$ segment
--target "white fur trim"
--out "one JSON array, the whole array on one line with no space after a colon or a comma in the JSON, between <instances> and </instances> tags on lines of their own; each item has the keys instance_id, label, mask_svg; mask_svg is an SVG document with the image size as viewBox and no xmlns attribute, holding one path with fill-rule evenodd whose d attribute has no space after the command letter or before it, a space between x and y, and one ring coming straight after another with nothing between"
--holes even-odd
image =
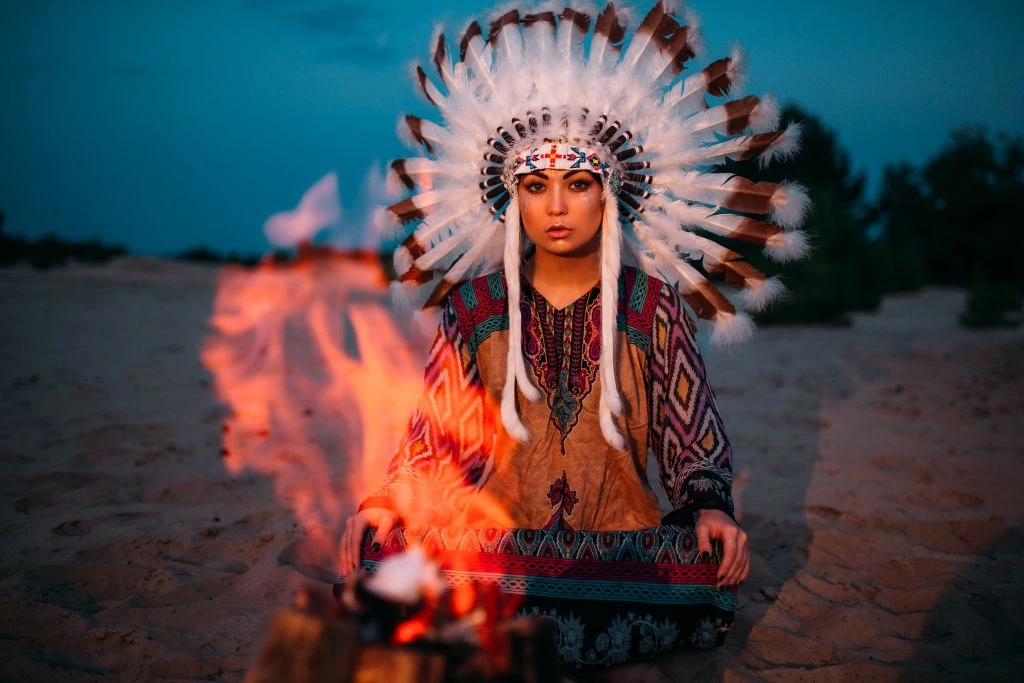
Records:
<instances>
[{"instance_id":1,"label":"white fur trim","mask_svg":"<svg viewBox=\"0 0 1024 683\"><path fill-rule=\"evenodd\" d=\"M611 194L610 184L606 182L603 187L605 205L602 222L601 257L601 354L599 371L602 385L599 407L601 428L606 441L618 450L625 450L625 439L618 430L612 417L623 413L623 402L617 386L616 367L616 347L617 333L616 324L622 240L617 199Z\"/></svg>"},{"instance_id":2,"label":"white fur trim","mask_svg":"<svg viewBox=\"0 0 1024 683\"><path fill-rule=\"evenodd\" d=\"M522 349L522 320L519 306L520 292L520 215L517 196L513 193L506 210L505 235L504 271L506 279L509 320L509 346L507 358L505 382L502 393L501 413L504 426L511 436L521 443L529 441L530 435L529 431L522 422L516 406L516 386L519 385L525 396L531 400L537 400L540 396L539 392L526 375Z\"/></svg>"}]
</instances>

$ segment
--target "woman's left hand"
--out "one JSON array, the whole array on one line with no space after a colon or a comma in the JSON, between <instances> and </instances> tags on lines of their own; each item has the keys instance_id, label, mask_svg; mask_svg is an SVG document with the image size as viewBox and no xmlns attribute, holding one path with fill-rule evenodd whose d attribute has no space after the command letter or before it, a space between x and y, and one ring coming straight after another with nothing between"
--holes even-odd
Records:
<instances>
[{"instance_id":1,"label":"woman's left hand","mask_svg":"<svg viewBox=\"0 0 1024 683\"><path fill-rule=\"evenodd\" d=\"M721 541L723 552L716 587L737 585L746 579L749 573L750 563L747 534L723 511L712 509L699 510L695 529L699 552L712 555L712 539Z\"/></svg>"}]
</instances>

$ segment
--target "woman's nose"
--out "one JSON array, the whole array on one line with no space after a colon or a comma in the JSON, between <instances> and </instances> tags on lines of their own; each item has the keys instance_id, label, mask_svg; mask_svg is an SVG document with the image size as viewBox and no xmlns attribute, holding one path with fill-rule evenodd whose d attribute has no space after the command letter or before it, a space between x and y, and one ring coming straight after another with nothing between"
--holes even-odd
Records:
<instances>
[{"instance_id":1,"label":"woman's nose","mask_svg":"<svg viewBox=\"0 0 1024 683\"><path fill-rule=\"evenodd\" d=\"M564 191L555 185L548 194L548 212L550 216L563 215L567 212L567 208L564 195Z\"/></svg>"}]
</instances>

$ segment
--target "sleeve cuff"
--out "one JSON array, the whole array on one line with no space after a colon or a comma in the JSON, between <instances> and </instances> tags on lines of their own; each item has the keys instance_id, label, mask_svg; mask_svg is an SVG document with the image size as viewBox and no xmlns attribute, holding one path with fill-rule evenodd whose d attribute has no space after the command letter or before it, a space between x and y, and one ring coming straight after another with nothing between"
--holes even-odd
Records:
<instances>
[{"instance_id":1,"label":"sleeve cuff","mask_svg":"<svg viewBox=\"0 0 1024 683\"><path fill-rule=\"evenodd\" d=\"M357 511L362 511L371 508L379 508L397 512L397 509L392 498L388 496L370 496L362 501L358 506Z\"/></svg>"}]
</instances>

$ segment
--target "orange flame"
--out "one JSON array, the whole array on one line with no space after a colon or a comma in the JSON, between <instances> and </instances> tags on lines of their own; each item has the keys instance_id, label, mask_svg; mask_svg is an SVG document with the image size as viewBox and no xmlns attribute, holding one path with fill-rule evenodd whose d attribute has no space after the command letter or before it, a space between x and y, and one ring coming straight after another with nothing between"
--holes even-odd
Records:
<instances>
[{"instance_id":1,"label":"orange flame","mask_svg":"<svg viewBox=\"0 0 1024 683\"><path fill-rule=\"evenodd\" d=\"M201 359L213 378L215 390L231 412L223 427L223 456L230 474L251 470L273 477L276 495L293 507L300 522L308 529L332 532L351 509L353 499L366 493L384 470L416 400L422 383L423 340L409 321L400 320L389 308L384 274L376 254L304 248L295 262L282 265L267 259L253 270L229 267L221 271L210 324L213 331L201 348Z\"/></svg>"},{"instance_id":2,"label":"orange flame","mask_svg":"<svg viewBox=\"0 0 1024 683\"><path fill-rule=\"evenodd\" d=\"M213 330L201 349L201 359L213 378L215 390L231 412L222 433L224 462L232 476L250 470L272 477L277 497L292 507L303 527L325 541L321 556L337 560L332 541L356 503L376 488L423 390L423 369L427 341L410 316L398 316L390 307L384 274L376 253L335 251L304 247L295 262L281 264L268 259L254 269L228 268L221 271L210 324ZM439 510L461 509L463 513L455 522L466 526L508 528L513 524L503 505L466 485L458 466L434 474L431 488L403 486L395 501L407 527L437 525ZM482 630L481 642L490 649L498 620L508 617L508 605L480 586L460 583L448 596L451 614L459 618L475 614ZM426 634L440 607L436 599L423 611L400 625L394 640L407 643ZM449 559L448 568L464 574L472 570L466 559ZM440 426L450 434L460 434L466 425ZM485 403L497 413L497 406L485 396ZM453 400L476 400L480 397L459 396Z\"/></svg>"}]
</instances>

